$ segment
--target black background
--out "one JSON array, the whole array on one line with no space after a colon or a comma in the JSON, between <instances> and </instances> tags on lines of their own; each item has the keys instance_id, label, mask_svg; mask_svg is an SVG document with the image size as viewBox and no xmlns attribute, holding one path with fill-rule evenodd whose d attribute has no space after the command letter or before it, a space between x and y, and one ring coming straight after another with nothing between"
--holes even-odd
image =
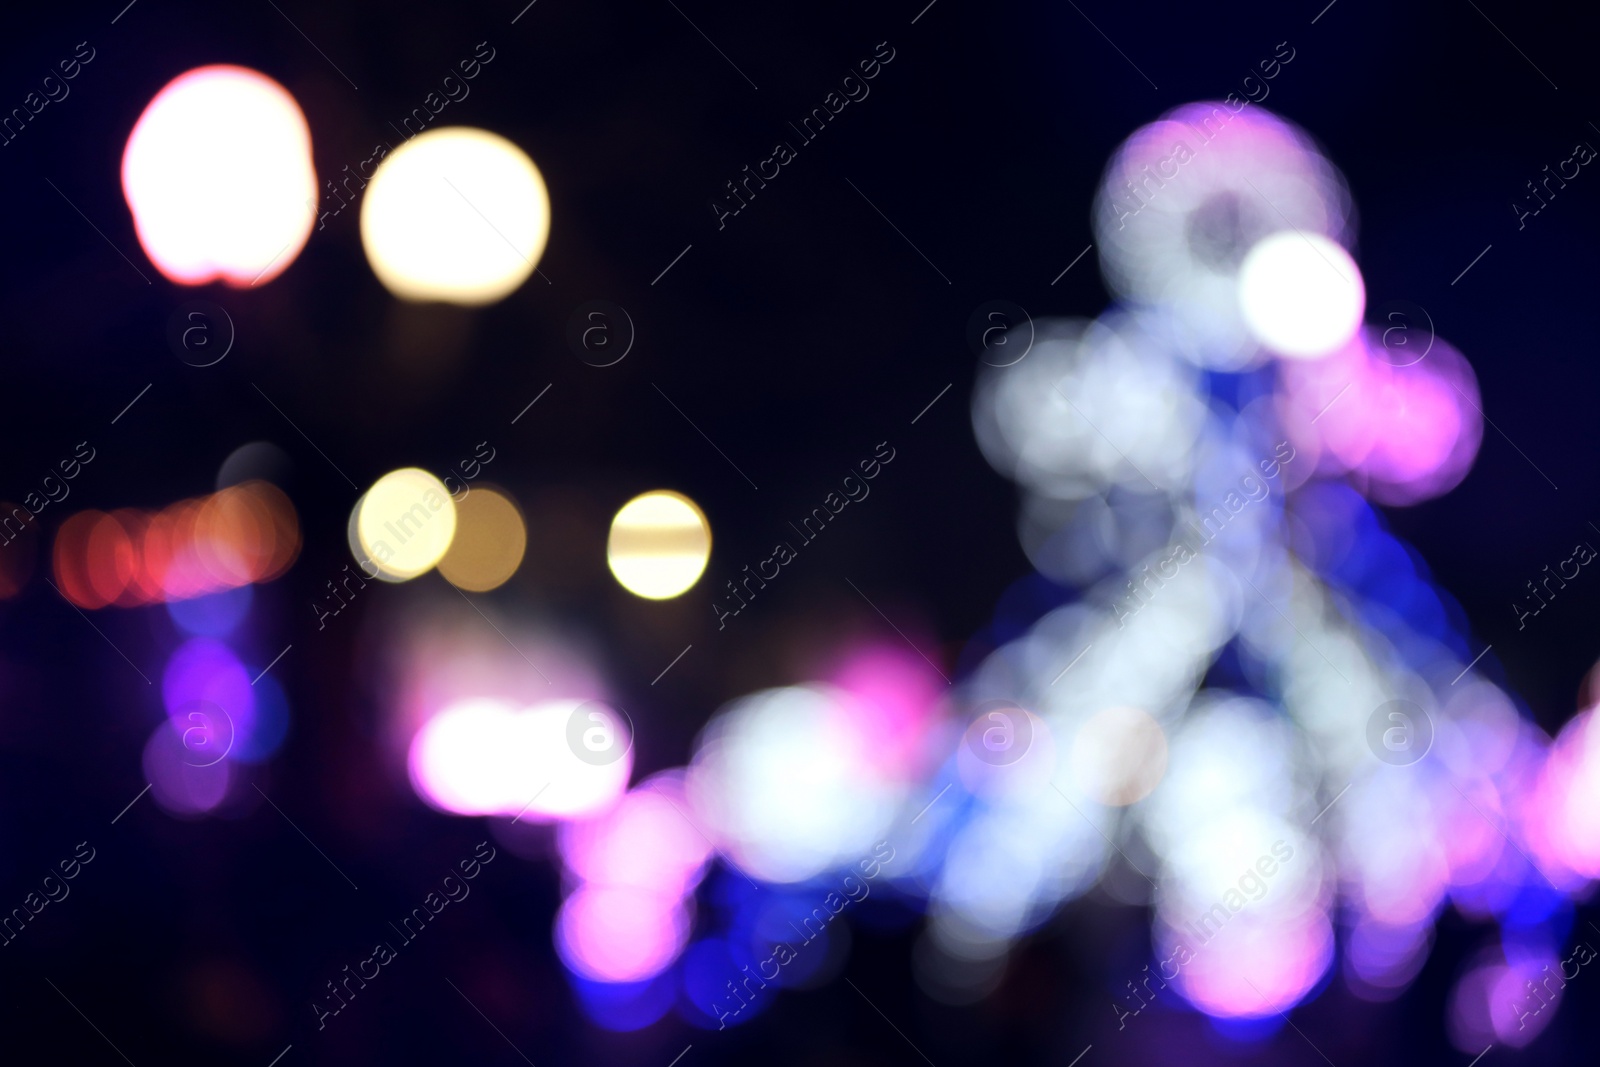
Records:
<instances>
[{"instance_id":1,"label":"black background","mask_svg":"<svg viewBox=\"0 0 1600 1067\"><path fill-rule=\"evenodd\" d=\"M307 1002L487 831L423 807L378 743L379 691L351 666L390 606L430 594L382 587L320 633L310 601L348 559L344 522L360 486L398 465L450 466L487 438L498 454L485 476L514 490L531 520L529 563L494 602L545 619L590 645L638 723L640 772L685 762L695 731L723 700L808 676L844 633L889 633L847 578L952 668L1028 565L1015 540L1015 492L977 453L968 413L974 362L963 335L973 308L1003 297L1040 316L1097 314L1108 302L1092 254L1050 283L1089 242L1088 208L1105 159L1130 131L1183 101L1227 94L1284 40L1297 51L1263 103L1311 132L1350 181L1370 304L1410 299L1475 366L1490 426L1474 471L1446 498L1389 515L1465 608L1484 659L1550 732L1571 716L1594 653L1600 585L1579 580L1522 633L1510 605L1527 581L1595 534L1593 299L1600 180L1584 172L1520 233L1510 205L1542 168L1599 139L1593 25L1570 5L1337 2L1314 23L1320 4L980 4L959 0L886 4L575 3L493 4L139 3L112 24L116 2L8 13L0 108L9 111L83 40L97 57L0 155L3 202L1 497L17 501L84 438L99 456L41 521L47 532L80 507L154 506L211 490L220 461L245 440L272 439L289 452L305 547L293 571L257 598L246 656L258 668L292 642L277 669L295 713L290 742L254 779L362 889L354 891L268 806L190 823L142 801L113 828L108 822L142 786L139 752L161 714L158 670L177 638L161 608L91 613L131 667L38 577L0 609L0 886L7 909L84 838L100 852L73 890L0 954L6 1045L23 1061L118 1062L111 1048L46 982L54 982L133 1063L224 1062L363 1062L523 1062L442 979L449 978L534 1062L667 1063L692 1043L682 1062L915 1063L921 1056L845 983L783 998L755 1024L712 1034L669 1020L630 1036L592 1028L575 1009L548 933L560 892L554 866L505 856L477 883L481 894L320 1035ZM117 179L125 136L154 92L186 68L238 62L280 79L307 112L319 175L359 161L482 40L497 54L439 123L485 126L523 145L543 170L555 215L540 274L502 303L476 313L399 306L365 266L354 207L327 221L284 275L257 291L186 290L162 280L139 249ZM1146 919L1091 895L1023 945L1001 990L970 1010L937 1006L911 983L907 935L858 934L846 973L937 1067L969 1062L1094 1062L1321 1062L1292 1028L1258 1046L1225 1045L1195 1015L1171 1011L1117 1034L1108 1004ZM1337 979L1295 1022L1333 1063L1466 1062L1443 1037L1444 998L1460 961L1486 934L1446 915L1432 960L1405 998L1377 1008L1351 1000ZM619 590L603 566L605 524L622 500L663 484L703 505L718 537L708 579L681 601L649 604ZM727 632L715 628L710 595L883 440L899 453L861 506ZM855 103L721 231L707 203L884 40L896 55ZM580 363L564 341L572 310L597 297L625 306L639 333L628 359L604 370ZM167 349L168 316L196 295L225 305L239 337L224 363L196 370ZM1589 1063L1598 980L1585 975L1528 1057ZM659 686L648 683L689 642L696 647ZM914 427L909 422L949 382L955 385ZM726 463L663 394L728 454Z\"/></svg>"}]
</instances>

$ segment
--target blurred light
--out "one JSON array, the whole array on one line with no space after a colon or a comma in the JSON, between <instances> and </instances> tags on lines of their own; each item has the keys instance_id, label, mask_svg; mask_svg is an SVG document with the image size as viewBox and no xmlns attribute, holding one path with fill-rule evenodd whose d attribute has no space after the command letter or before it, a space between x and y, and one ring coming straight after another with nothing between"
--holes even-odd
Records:
<instances>
[{"instance_id":1,"label":"blurred light","mask_svg":"<svg viewBox=\"0 0 1600 1067\"><path fill-rule=\"evenodd\" d=\"M608 807L624 792L632 765L631 736L623 719L597 701L557 700L520 710L500 700L478 699L452 704L427 721L412 740L408 763L416 792L435 807L462 815L504 815L531 822L594 816ZM607 752L599 754L583 746L586 735L596 728L589 714L606 714Z\"/></svg>"},{"instance_id":2,"label":"blurred light","mask_svg":"<svg viewBox=\"0 0 1600 1067\"><path fill-rule=\"evenodd\" d=\"M669 965L685 947L691 922L684 903L674 894L661 894L631 886L580 886L563 904L555 921L555 940L558 953L568 967L584 977L607 982L635 982L652 977Z\"/></svg>"},{"instance_id":3,"label":"blurred light","mask_svg":"<svg viewBox=\"0 0 1600 1067\"><path fill-rule=\"evenodd\" d=\"M1260 106L1204 101L1182 105L1131 134L1109 162L1093 209L1096 245L1108 287L1134 305L1157 306L1174 324L1172 347L1181 357L1205 367L1234 371L1250 367L1262 358L1241 320L1238 292L1238 268L1249 248L1268 234L1285 228L1342 239L1347 226L1348 198L1343 179L1303 132Z\"/></svg>"},{"instance_id":4,"label":"blurred light","mask_svg":"<svg viewBox=\"0 0 1600 1067\"><path fill-rule=\"evenodd\" d=\"M1333 960L1334 937L1327 917L1318 910L1290 919L1264 919L1248 912L1236 915L1218 930L1209 942L1188 944L1194 958L1181 966L1175 984L1189 1001L1213 1017L1268 1018L1283 1013L1313 990ZM1174 954L1173 944L1168 944L1163 959Z\"/></svg>"},{"instance_id":5,"label":"blurred light","mask_svg":"<svg viewBox=\"0 0 1600 1067\"><path fill-rule=\"evenodd\" d=\"M1593 708L1584 710L1562 729L1539 776L1535 808L1541 817L1533 828L1542 852L1588 879L1600 878L1600 722Z\"/></svg>"},{"instance_id":6,"label":"blurred light","mask_svg":"<svg viewBox=\"0 0 1600 1067\"><path fill-rule=\"evenodd\" d=\"M1158 722L1146 712L1132 707L1111 707L1097 713L1081 726L1073 742L1070 765L1079 789L1101 803L1114 806L1125 806L1141 799L1154 790L1166 772L1168 754L1165 734Z\"/></svg>"},{"instance_id":7,"label":"blurred light","mask_svg":"<svg viewBox=\"0 0 1600 1067\"><path fill-rule=\"evenodd\" d=\"M591 1021L604 1028L616 1032L630 1032L642 1029L658 1021L671 1009L676 991L675 973L668 972L640 982L616 983L595 981L569 972L569 980L580 1008Z\"/></svg>"},{"instance_id":8,"label":"blurred light","mask_svg":"<svg viewBox=\"0 0 1600 1067\"><path fill-rule=\"evenodd\" d=\"M167 610L178 629L192 636L224 637L237 628L247 615L254 599L253 585L243 585L232 589L185 600L167 601Z\"/></svg>"},{"instance_id":9,"label":"blurred light","mask_svg":"<svg viewBox=\"0 0 1600 1067\"><path fill-rule=\"evenodd\" d=\"M122 185L142 248L165 277L180 284L197 285L220 279L243 289L271 280L293 261L311 233L318 197L308 124L292 96L274 80L241 66L215 65L194 69L169 82L148 104L130 134L122 161Z\"/></svg>"},{"instance_id":10,"label":"blurred light","mask_svg":"<svg viewBox=\"0 0 1600 1067\"><path fill-rule=\"evenodd\" d=\"M977 1002L998 989L1005 974L1007 955L1004 942L985 944L989 951L970 955L947 946L947 940L939 936L945 925L931 922L913 946L911 959L914 977L920 989L935 1001L953 1006L964 1006Z\"/></svg>"},{"instance_id":11,"label":"blurred light","mask_svg":"<svg viewBox=\"0 0 1600 1067\"><path fill-rule=\"evenodd\" d=\"M1262 239L1248 252L1239 271L1239 298L1244 319L1255 337L1279 355L1312 360L1329 354L1347 343L1359 328L1365 306L1365 292L1358 266L1338 243L1319 234L1281 230Z\"/></svg>"},{"instance_id":12,"label":"blurred light","mask_svg":"<svg viewBox=\"0 0 1600 1067\"><path fill-rule=\"evenodd\" d=\"M216 485L218 491L250 480L263 480L282 487L287 484L293 464L288 454L277 445L267 441L253 441L240 446L228 455L218 470Z\"/></svg>"},{"instance_id":13,"label":"blurred light","mask_svg":"<svg viewBox=\"0 0 1600 1067\"><path fill-rule=\"evenodd\" d=\"M491 488L480 486L469 490L466 496L456 504L457 527L449 548L437 564L440 574L458 588L472 592L487 592L505 583L518 569L525 553L527 537L523 519L514 502L507 496Z\"/></svg>"},{"instance_id":14,"label":"blurred light","mask_svg":"<svg viewBox=\"0 0 1600 1067\"><path fill-rule=\"evenodd\" d=\"M269 674L259 678L253 685L255 696L254 716L246 729L239 731L229 756L233 760L248 764L263 764L278 751L287 735L290 722L288 701L280 684Z\"/></svg>"},{"instance_id":15,"label":"blurred light","mask_svg":"<svg viewBox=\"0 0 1600 1067\"><path fill-rule=\"evenodd\" d=\"M991 463L1029 489L1055 499L1078 500L1117 484L1139 493L1175 491L1191 477L1197 440L1205 426L1206 410L1198 395L1198 371L1178 358L1160 336L1157 318L1114 310L1091 324L1070 320L1042 320L1035 323L1035 341L1027 359L1010 368L983 367L973 399L973 422L979 445Z\"/></svg>"},{"instance_id":16,"label":"blurred light","mask_svg":"<svg viewBox=\"0 0 1600 1067\"><path fill-rule=\"evenodd\" d=\"M169 715L175 715L185 706L200 701L213 703L247 727L254 710L254 690L250 683L250 676L237 656L223 642L204 637L189 639L172 654L163 673L162 696Z\"/></svg>"},{"instance_id":17,"label":"blurred light","mask_svg":"<svg viewBox=\"0 0 1600 1067\"><path fill-rule=\"evenodd\" d=\"M562 856L569 869L580 878L596 884L642 888L664 895L684 895L695 887L711 854L711 844L689 820L689 806L679 774L659 775L624 795L615 806L595 820L567 823L562 827L559 838Z\"/></svg>"},{"instance_id":18,"label":"blurred light","mask_svg":"<svg viewBox=\"0 0 1600 1067\"><path fill-rule=\"evenodd\" d=\"M1019 705L1006 701L991 701L981 706L968 725L956 754L956 768L963 785L975 795L994 798L1042 795L1050 787L1057 768L1058 751L1053 732L1046 720Z\"/></svg>"},{"instance_id":19,"label":"blurred light","mask_svg":"<svg viewBox=\"0 0 1600 1067\"><path fill-rule=\"evenodd\" d=\"M1346 979L1353 993L1367 1001L1387 1001L1397 998L1421 970L1432 943L1431 927L1423 923L1406 926L1392 926L1362 916L1351 929L1344 957Z\"/></svg>"},{"instance_id":20,"label":"blurred light","mask_svg":"<svg viewBox=\"0 0 1600 1067\"><path fill-rule=\"evenodd\" d=\"M154 729L143 751L142 768L156 802L169 813L183 817L198 816L214 809L226 799L231 778L230 761L224 758L211 763L210 757L200 758L185 744L183 731L192 727L165 720Z\"/></svg>"},{"instance_id":21,"label":"blurred light","mask_svg":"<svg viewBox=\"0 0 1600 1067\"><path fill-rule=\"evenodd\" d=\"M927 732L932 724L944 685L931 666L913 651L882 645L867 645L853 648L832 678L832 684L847 696L864 731L876 739L869 751L877 771L882 775L909 781L924 768Z\"/></svg>"},{"instance_id":22,"label":"blurred light","mask_svg":"<svg viewBox=\"0 0 1600 1067\"><path fill-rule=\"evenodd\" d=\"M837 690L816 686L766 690L734 702L718 713L701 734L688 775L688 792L697 818L742 869L765 881L798 882L867 854L889 824L902 789L877 767L877 734L852 713L850 702Z\"/></svg>"},{"instance_id":23,"label":"blurred light","mask_svg":"<svg viewBox=\"0 0 1600 1067\"><path fill-rule=\"evenodd\" d=\"M1358 472L1366 478L1368 495L1382 503L1405 505L1438 496L1457 485L1471 467L1482 439L1482 417L1477 379L1465 359L1441 339L1435 339L1425 360L1399 367L1373 354L1382 350L1374 333L1369 330L1337 352L1314 363L1297 362L1285 368L1280 383L1279 405L1285 428L1297 447L1308 452L1307 461L1327 473Z\"/></svg>"},{"instance_id":24,"label":"blurred light","mask_svg":"<svg viewBox=\"0 0 1600 1067\"><path fill-rule=\"evenodd\" d=\"M380 163L365 192L360 220L362 243L374 272L390 293L410 301L441 301L470 306L490 304L515 291L532 273L544 249L550 225L550 206L543 179L530 158L512 142L481 129L453 127L429 130L405 142Z\"/></svg>"},{"instance_id":25,"label":"blurred light","mask_svg":"<svg viewBox=\"0 0 1600 1067\"><path fill-rule=\"evenodd\" d=\"M749 1022L760 1015L775 1000L773 996L760 996L759 984L753 985L747 976L759 974L759 959L742 946L722 937L707 937L688 947L681 965L682 987L677 1014L698 1028L719 1030Z\"/></svg>"},{"instance_id":26,"label":"blurred light","mask_svg":"<svg viewBox=\"0 0 1600 1067\"><path fill-rule=\"evenodd\" d=\"M654 490L631 499L616 514L611 525L607 547L608 565L618 582L635 595L650 599L667 599L678 596L693 586L704 571L711 551L711 531L703 511L687 496L668 490Z\"/></svg>"},{"instance_id":27,"label":"blurred light","mask_svg":"<svg viewBox=\"0 0 1600 1067\"><path fill-rule=\"evenodd\" d=\"M456 530L457 508L443 482L420 468L403 468L381 476L356 504L354 518L355 549L357 561L370 576L369 564L377 572L377 576L388 581L406 581L431 570L449 549Z\"/></svg>"},{"instance_id":28,"label":"blurred light","mask_svg":"<svg viewBox=\"0 0 1600 1067\"><path fill-rule=\"evenodd\" d=\"M1551 952L1531 952L1508 944L1505 951L1493 947L1478 954L1460 974L1450 995L1446 1025L1452 1044L1462 1053L1475 1054L1491 1043L1502 1043L1518 1049L1534 1041L1554 1017L1562 999L1563 982L1557 974L1559 962Z\"/></svg>"},{"instance_id":29,"label":"blurred light","mask_svg":"<svg viewBox=\"0 0 1600 1067\"><path fill-rule=\"evenodd\" d=\"M291 564L299 552L300 534L293 506L279 488L262 481L250 481L204 497L181 501L154 513L125 508L109 515L92 510L70 516L56 533L53 568L64 597L79 607L129 606L187 599L279 577ZM222 625L225 614L206 624L199 615L221 609L201 609L188 617L198 625Z\"/></svg>"}]
</instances>

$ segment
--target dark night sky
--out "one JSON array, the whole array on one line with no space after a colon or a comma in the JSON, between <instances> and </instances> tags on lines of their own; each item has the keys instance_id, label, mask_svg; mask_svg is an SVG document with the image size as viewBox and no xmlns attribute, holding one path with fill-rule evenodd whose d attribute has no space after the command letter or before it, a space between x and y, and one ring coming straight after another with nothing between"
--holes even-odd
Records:
<instances>
[{"instance_id":1,"label":"dark night sky","mask_svg":"<svg viewBox=\"0 0 1600 1067\"><path fill-rule=\"evenodd\" d=\"M1508 606L1529 579L1600 533L1591 427L1599 179L1586 170L1520 233L1510 203L1581 139L1600 146L1592 24L1568 5L1340 0L1311 24L1321 4L1147 5L936 2L853 4L680 4L727 61L670 4L540 0L513 25L520 3L294 5L250 0L220 6L141 0L118 19L117 0L7 15L0 109L19 104L81 40L96 50L71 89L2 149L4 384L0 499L19 499L82 439L99 451L67 501L41 516L47 532L78 508L151 507L212 490L218 464L243 441L271 438L289 452L305 547L294 570L260 596L247 643L258 664L293 642L280 671L295 717L291 740L256 780L362 887L352 893L271 810L183 823L146 804L107 826L142 783L138 754L160 711L158 667L175 639L161 609L98 611L93 620L157 686L148 686L38 578L0 609L0 888L7 906L85 837L100 851L75 893L0 956L8 1043L84 1063L113 1062L109 1049L43 980L55 981L136 1064L207 1058L265 1065L286 1043L313 1062L520 1061L439 978L456 980L534 1061L665 1064L692 1041L685 1062L921 1062L844 983L785 997L759 1022L722 1035L668 1023L617 1036L581 1023L548 940L559 888L553 866L505 857L483 879L488 906L463 914L328 1034L316 1035L306 1000L488 831L426 810L375 751L376 698L350 665L396 588L375 591L356 621L318 633L309 600L348 559L344 522L360 486L398 465L449 466L487 439L498 451L488 476L518 493L533 528L529 562L499 599L583 636L641 714L641 771L685 762L694 733L723 700L801 678L840 633L885 631L846 578L953 664L1029 566L1015 539L1015 491L977 452L968 415L974 365L963 331L979 303L1011 299L1036 317L1098 314L1109 301L1092 255L1051 283L1090 240L1089 205L1106 158L1131 130L1186 100L1226 95L1283 40L1297 51L1263 103L1313 135L1350 182L1370 303L1414 301L1475 367L1491 427L1466 482L1444 498L1388 515L1464 608L1486 661L1548 731L1566 721L1594 656L1600 579L1584 577L1523 634ZM250 65L283 82L308 114L320 175L359 161L482 40L496 57L439 121L487 127L526 148L549 184L554 220L541 272L510 298L478 313L401 307L365 266L354 207L326 221L288 272L259 291L186 291L159 276L140 252L117 179L126 134L151 96L177 73L211 61ZM847 972L935 1063L1067 1061L1108 1032L1102 961L1135 955L1145 918L1088 898L1028 942L1002 990L975 1009L944 1009L914 991L906 932L858 932ZM629 598L606 575L602 548L611 510L637 491L668 484L701 502L718 537L707 577L730 578L885 439L898 453L865 502L739 625L717 634L705 586L665 606ZM1471 933L1445 919L1434 958L1405 999L1375 1008L1334 989L1295 1017L1335 1063L1456 1062L1440 1031L1444 994ZM885 40L895 57L832 125L720 231L708 202ZM221 302L238 327L230 358L203 371L177 361L164 339L169 315L194 296ZM603 370L578 361L564 339L573 309L594 298L625 306L639 334L627 360ZM1538 1047L1548 1062L1583 1062L1584 986ZM1191 1016L1153 1027L1202 1062L1228 1062ZM1312 1062L1292 1032L1232 1062ZM697 646L663 692L648 681L688 641ZM549 383L551 391L514 427L509 420ZM149 382L152 389L113 427L109 420ZM914 427L909 420L950 382L954 386Z\"/></svg>"}]
</instances>

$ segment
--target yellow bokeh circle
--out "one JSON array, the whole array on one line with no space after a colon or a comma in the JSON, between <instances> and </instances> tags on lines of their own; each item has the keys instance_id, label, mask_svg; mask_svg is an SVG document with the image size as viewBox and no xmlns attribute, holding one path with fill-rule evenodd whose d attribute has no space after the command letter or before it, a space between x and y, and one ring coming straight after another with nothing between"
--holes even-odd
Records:
<instances>
[{"instance_id":1,"label":"yellow bokeh circle","mask_svg":"<svg viewBox=\"0 0 1600 1067\"><path fill-rule=\"evenodd\" d=\"M458 510L443 482L420 468L405 468L382 475L358 501L352 519L352 548L365 572L388 581L404 581L419 576L435 566L448 551L456 533Z\"/></svg>"},{"instance_id":2,"label":"yellow bokeh circle","mask_svg":"<svg viewBox=\"0 0 1600 1067\"><path fill-rule=\"evenodd\" d=\"M668 490L654 490L631 499L616 514L611 525L607 548L608 566L619 583L633 594L650 599L668 599L680 595L693 586L705 570L711 550L711 530L702 510L687 496Z\"/></svg>"},{"instance_id":3,"label":"yellow bokeh circle","mask_svg":"<svg viewBox=\"0 0 1600 1067\"><path fill-rule=\"evenodd\" d=\"M412 138L382 160L363 196L360 223L362 241L370 266L386 288L400 298L416 302L439 301L471 306L488 305L509 295L529 278L544 249L550 226L550 205L544 181L533 161L514 143L488 131L463 126L430 130Z\"/></svg>"}]
</instances>

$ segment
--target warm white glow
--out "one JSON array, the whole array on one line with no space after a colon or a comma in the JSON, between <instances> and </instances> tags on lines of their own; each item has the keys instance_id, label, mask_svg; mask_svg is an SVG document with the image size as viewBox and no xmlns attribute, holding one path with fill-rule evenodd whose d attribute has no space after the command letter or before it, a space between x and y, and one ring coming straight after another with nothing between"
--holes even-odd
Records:
<instances>
[{"instance_id":1,"label":"warm white glow","mask_svg":"<svg viewBox=\"0 0 1600 1067\"><path fill-rule=\"evenodd\" d=\"M597 763L578 754L568 735L573 719L588 703L561 699L521 709L495 699L473 699L450 705L428 720L412 739L408 761L412 781L419 794L442 810L468 815L501 815L529 822L592 817L614 804L624 791L632 768L631 736L617 737L622 750L615 760Z\"/></svg>"},{"instance_id":2,"label":"warm white glow","mask_svg":"<svg viewBox=\"0 0 1600 1067\"><path fill-rule=\"evenodd\" d=\"M279 83L257 72L237 66L215 65L190 70L165 86L147 106L129 136L122 163L122 184L142 248L165 277L182 284L198 285L220 279L241 288L262 284L283 271L305 245L315 218L318 195L308 124L294 99Z\"/></svg>"},{"instance_id":3,"label":"warm white glow","mask_svg":"<svg viewBox=\"0 0 1600 1067\"><path fill-rule=\"evenodd\" d=\"M1145 797L1159 784L1167 768L1167 746L1165 734L1158 722L1145 711L1130 707L1111 707L1098 712L1080 727L1074 740L1070 763L1077 784L1085 794L1105 805L1125 806Z\"/></svg>"},{"instance_id":4,"label":"warm white glow","mask_svg":"<svg viewBox=\"0 0 1600 1067\"><path fill-rule=\"evenodd\" d=\"M490 304L510 294L530 276L545 246L550 224L549 200L542 177L530 158L512 142L481 129L454 127L427 131L408 141L381 162L364 194L361 213L361 236L368 260L381 282L395 295L411 301L441 301L471 306Z\"/></svg>"},{"instance_id":5,"label":"warm white glow","mask_svg":"<svg viewBox=\"0 0 1600 1067\"><path fill-rule=\"evenodd\" d=\"M651 599L668 599L679 595L691 588L702 574L709 559L712 536L704 513L688 498L672 491L656 490L633 498L618 511L611 526L607 547L608 565L619 583L636 595Z\"/></svg>"},{"instance_id":6,"label":"warm white glow","mask_svg":"<svg viewBox=\"0 0 1600 1067\"><path fill-rule=\"evenodd\" d=\"M405 468L383 475L364 495L356 507L354 526L358 562L370 576L375 569L378 577L399 582L419 576L435 566L450 547L456 530L456 508L447 489L436 477L418 468Z\"/></svg>"},{"instance_id":7,"label":"warm white glow","mask_svg":"<svg viewBox=\"0 0 1600 1067\"><path fill-rule=\"evenodd\" d=\"M1259 241L1247 254L1240 268L1239 295L1241 312L1249 329L1263 345L1282 355L1296 358L1315 359L1329 354L1347 343L1359 328L1364 310L1365 294L1361 274L1352 258L1338 243L1320 234L1281 230Z\"/></svg>"}]
</instances>

